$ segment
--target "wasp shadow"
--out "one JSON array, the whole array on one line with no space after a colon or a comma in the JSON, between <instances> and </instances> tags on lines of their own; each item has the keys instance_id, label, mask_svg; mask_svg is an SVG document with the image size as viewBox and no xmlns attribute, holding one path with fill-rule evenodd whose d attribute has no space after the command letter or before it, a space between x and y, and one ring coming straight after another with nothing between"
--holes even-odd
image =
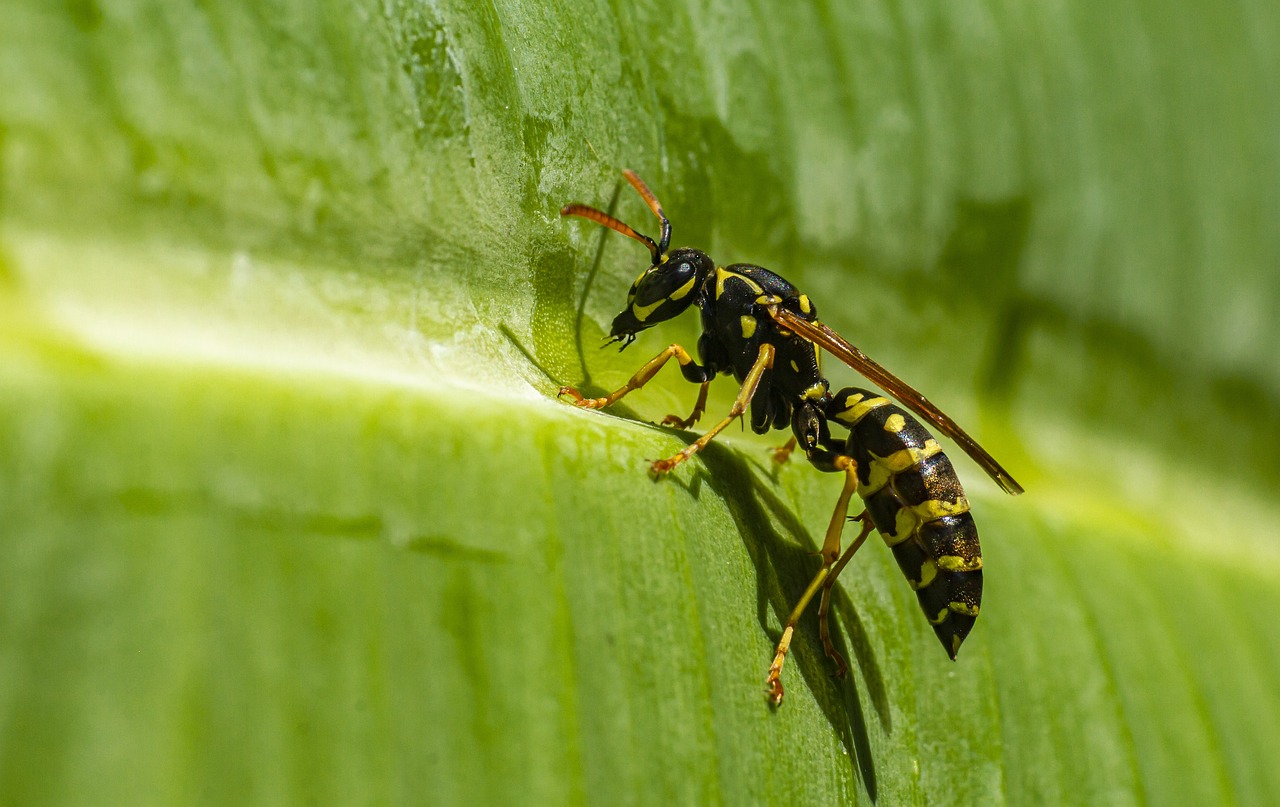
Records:
<instances>
[{"instance_id":1,"label":"wasp shadow","mask_svg":"<svg viewBox=\"0 0 1280 807\"><path fill-rule=\"evenodd\" d=\"M722 445L710 443L698 454L706 470L696 469L687 482L669 473L658 481L682 486L694 500L700 500L704 486L724 501L756 571L757 618L762 629L775 645L782 633L772 626L784 624L795 602L818 568L816 557L820 544L772 489L777 483L779 470L750 463L739 454ZM872 803L877 800L877 778L864 714L852 676L841 680L832 676L832 663L823 652L814 619L815 604L797 626L784 677L797 670L854 764L853 775L862 782ZM881 671L854 603L838 584L832 589L831 618L844 626L853 648L848 647L839 629L830 634L837 651L861 671L869 697L884 730L891 733L891 716ZM654 425L620 402L613 404L608 413L666 432L689 445L699 433ZM555 384L555 378L538 363L505 325L502 332ZM588 395L605 394L588 386L583 391ZM762 678L761 708L766 708ZM762 674L768 661L761 659Z\"/></svg>"},{"instance_id":2,"label":"wasp shadow","mask_svg":"<svg viewBox=\"0 0 1280 807\"><path fill-rule=\"evenodd\" d=\"M704 483L726 503L757 574L757 617L762 630L776 643L782 634L775 626L784 624L795 603L819 567L815 557L821 545L766 481L772 473L724 446L710 444L700 455L707 471L694 472L700 486ZM854 775L862 782L871 801L877 800L877 778L865 716L853 676L834 678L832 662L823 654L815 619L816 603L796 627L796 635L782 676L794 682L797 671L855 765ZM832 615L848 632L850 648L839 629L832 630L831 637L836 649L861 672L869 698L886 733L891 731L891 717L882 674L864 627L849 596L837 585L832 590ZM763 703L763 675L769 660L761 659Z\"/></svg>"}]
</instances>

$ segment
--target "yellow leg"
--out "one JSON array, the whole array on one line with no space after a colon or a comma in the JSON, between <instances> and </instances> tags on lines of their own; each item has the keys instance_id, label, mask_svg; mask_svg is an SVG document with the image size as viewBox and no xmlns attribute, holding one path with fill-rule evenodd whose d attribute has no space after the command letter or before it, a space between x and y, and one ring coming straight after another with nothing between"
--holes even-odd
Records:
<instances>
[{"instance_id":1,"label":"yellow leg","mask_svg":"<svg viewBox=\"0 0 1280 807\"><path fill-rule=\"evenodd\" d=\"M701 384L699 394L693 410L688 418L681 418L675 414L667 415L661 425L668 425L687 430L697 422L705 411L710 380Z\"/></svg>"},{"instance_id":2,"label":"yellow leg","mask_svg":"<svg viewBox=\"0 0 1280 807\"><path fill-rule=\"evenodd\" d=\"M831 593L837 578L853 556L866 540L874 526L868 512L864 509L863 513L853 519L862 523L860 534L844 553L823 582L822 593L818 611L819 633L826 655L833 660L836 667L834 675L839 678L844 678L847 672L847 664L830 639L829 624L829 609Z\"/></svg>"},{"instance_id":3,"label":"yellow leg","mask_svg":"<svg viewBox=\"0 0 1280 807\"><path fill-rule=\"evenodd\" d=\"M774 355L774 346L766 343L761 345L757 359L748 373L738 396L727 417L693 443L680 452L670 458L654 461L651 466L651 471L658 475L668 472L684 461L704 448L716 435L744 413L758 387L761 378L765 370L771 368Z\"/></svg>"},{"instance_id":4,"label":"yellow leg","mask_svg":"<svg viewBox=\"0 0 1280 807\"><path fill-rule=\"evenodd\" d=\"M795 626L804 610L817 592L831 575L833 569L840 559L840 547L842 531L847 518L849 502L857 487L857 464L848 456L838 456L833 464L837 468L846 472L846 480L829 524L821 552L823 564L788 617L772 663L768 672L766 683L769 698L775 705L780 704L784 694L780 679L780 673L791 643Z\"/></svg>"},{"instance_id":5,"label":"yellow leg","mask_svg":"<svg viewBox=\"0 0 1280 807\"><path fill-rule=\"evenodd\" d=\"M797 439L793 435L783 446L771 449L772 458L775 463L780 465L786 463L797 445Z\"/></svg>"},{"instance_id":6,"label":"yellow leg","mask_svg":"<svg viewBox=\"0 0 1280 807\"><path fill-rule=\"evenodd\" d=\"M674 356L683 367L693 363L692 358L684 348L678 344L672 344L641 368L624 386L602 398L586 398L574 388L567 386L561 387L558 394L571 396L575 406L590 409L601 409L614 403L631 392L642 387L653 378L668 360ZM700 400L705 404L705 388Z\"/></svg>"}]
</instances>

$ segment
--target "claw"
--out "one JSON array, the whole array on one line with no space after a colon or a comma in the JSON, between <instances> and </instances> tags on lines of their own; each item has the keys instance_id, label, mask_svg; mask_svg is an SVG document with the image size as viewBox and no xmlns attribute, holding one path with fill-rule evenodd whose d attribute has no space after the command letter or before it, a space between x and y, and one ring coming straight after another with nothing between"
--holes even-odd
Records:
<instances>
[{"instance_id":1,"label":"claw","mask_svg":"<svg viewBox=\"0 0 1280 807\"><path fill-rule=\"evenodd\" d=\"M650 468L650 472L656 476L660 476L671 471L675 467L684 459L683 455L676 455L676 457L652 461Z\"/></svg>"},{"instance_id":2,"label":"claw","mask_svg":"<svg viewBox=\"0 0 1280 807\"><path fill-rule=\"evenodd\" d=\"M844 679L848 671L848 666L842 655L833 649L826 654L832 659L835 666L833 674L837 679Z\"/></svg>"},{"instance_id":3,"label":"claw","mask_svg":"<svg viewBox=\"0 0 1280 807\"><path fill-rule=\"evenodd\" d=\"M784 694L783 687L780 681L780 677L776 671L771 671L766 683L766 690L768 699L772 705L777 706L781 704Z\"/></svg>"},{"instance_id":4,"label":"claw","mask_svg":"<svg viewBox=\"0 0 1280 807\"><path fill-rule=\"evenodd\" d=\"M573 399L571 403L579 408L592 409L599 409L604 407L608 403L608 398L586 398L578 391L574 388L569 386L564 386L559 389L557 398L568 395Z\"/></svg>"}]
</instances>

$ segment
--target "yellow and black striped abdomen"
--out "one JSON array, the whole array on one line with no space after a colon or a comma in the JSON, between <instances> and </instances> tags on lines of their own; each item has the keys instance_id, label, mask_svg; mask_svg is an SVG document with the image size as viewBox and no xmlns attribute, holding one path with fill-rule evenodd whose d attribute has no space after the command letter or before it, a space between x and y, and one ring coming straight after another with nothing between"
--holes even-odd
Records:
<instances>
[{"instance_id":1,"label":"yellow and black striped abdomen","mask_svg":"<svg viewBox=\"0 0 1280 807\"><path fill-rule=\"evenodd\" d=\"M982 589L982 560L976 526L970 514L968 502L952 464L934 438L912 416L886 398L861 389L844 389L832 399L832 418L850 428L845 450L858 463L859 491L873 521L917 595L923 611L952 660L972 628L978 614Z\"/></svg>"}]
</instances>

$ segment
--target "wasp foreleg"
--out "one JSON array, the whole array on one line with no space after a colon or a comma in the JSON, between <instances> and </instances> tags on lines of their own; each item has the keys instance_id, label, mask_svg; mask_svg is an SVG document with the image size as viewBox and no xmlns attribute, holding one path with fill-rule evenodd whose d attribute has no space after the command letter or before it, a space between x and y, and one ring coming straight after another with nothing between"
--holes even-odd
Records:
<instances>
[{"instance_id":1,"label":"wasp foreleg","mask_svg":"<svg viewBox=\"0 0 1280 807\"><path fill-rule=\"evenodd\" d=\"M629 393L642 387L652 379L672 356L677 358L683 374L687 380L705 384L710 381L710 375L705 368L698 366L687 351L678 344L671 344L632 376L622 387L602 398L587 398L574 388L569 386L564 386L559 389L558 396L569 395L577 407L591 409L601 409L616 402ZM699 400L705 408L705 386Z\"/></svg>"}]
</instances>

